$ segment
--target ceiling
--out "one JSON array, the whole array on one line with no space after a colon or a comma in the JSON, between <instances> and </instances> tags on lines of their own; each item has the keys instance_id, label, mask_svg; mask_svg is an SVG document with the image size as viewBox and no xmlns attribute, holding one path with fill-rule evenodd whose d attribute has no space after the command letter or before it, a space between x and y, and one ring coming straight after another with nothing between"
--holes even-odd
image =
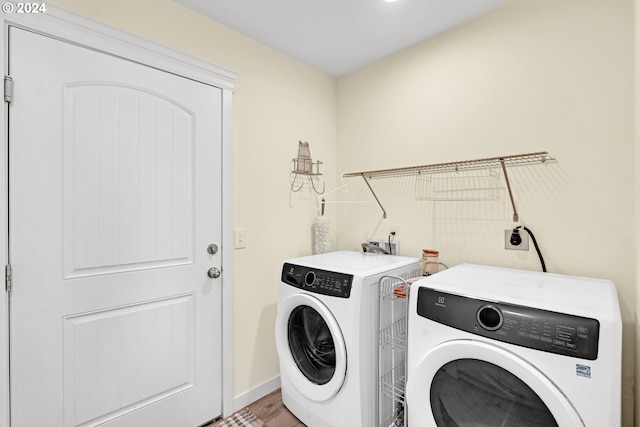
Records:
<instances>
[{"instance_id":1,"label":"ceiling","mask_svg":"<svg viewBox=\"0 0 640 427\"><path fill-rule=\"evenodd\" d=\"M339 77L468 21L503 4L509 0L400 0L390 3L380 0L175 0L176 2L253 39L333 77Z\"/></svg>"}]
</instances>

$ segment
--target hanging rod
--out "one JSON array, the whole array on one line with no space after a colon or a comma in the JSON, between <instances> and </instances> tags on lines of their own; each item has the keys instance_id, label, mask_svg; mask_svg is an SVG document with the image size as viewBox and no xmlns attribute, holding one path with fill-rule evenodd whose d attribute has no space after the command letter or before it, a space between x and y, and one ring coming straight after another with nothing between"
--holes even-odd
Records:
<instances>
[{"instance_id":1,"label":"hanging rod","mask_svg":"<svg viewBox=\"0 0 640 427\"><path fill-rule=\"evenodd\" d=\"M555 160L545 151L530 153L486 158L480 159L470 160L406 167L359 172L345 173L341 176L344 178L353 177L362 177L375 199L383 213L383 219L387 216L386 211L370 184L369 179L405 176L435 173L454 172L466 170L474 170L501 167L503 171L513 210L513 221L518 222L518 215L507 173L506 166L516 166L528 164L541 163Z\"/></svg>"},{"instance_id":2,"label":"hanging rod","mask_svg":"<svg viewBox=\"0 0 640 427\"><path fill-rule=\"evenodd\" d=\"M459 161L417 166L405 167L358 172L344 173L342 178L362 176L371 179L402 176L433 173L452 172L463 170L468 170L488 168L501 167L503 163L507 166L512 166L525 164L538 163L555 160L545 151L531 153L494 157L472 160Z\"/></svg>"}]
</instances>

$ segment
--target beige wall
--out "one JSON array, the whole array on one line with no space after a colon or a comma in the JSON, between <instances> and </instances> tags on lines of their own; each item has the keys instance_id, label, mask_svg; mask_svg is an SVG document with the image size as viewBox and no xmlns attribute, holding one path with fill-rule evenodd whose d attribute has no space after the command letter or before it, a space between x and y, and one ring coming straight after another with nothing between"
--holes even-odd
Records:
<instances>
[{"instance_id":1,"label":"beige wall","mask_svg":"<svg viewBox=\"0 0 640 427\"><path fill-rule=\"evenodd\" d=\"M282 260L289 257L311 253L310 226L317 213L315 199L305 191L295 194L289 199L289 171L291 159L297 155L298 139L310 142L312 156L324 162L327 187L335 186L336 84L335 80L212 21L204 18L168 0L56 0L56 4L161 44L204 59L237 72L233 105L233 131L234 227L246 229L247 245L245 249L233 250L234 274L234 310L235 394L240 395L278 376L279 369L273 333L276 312L278 279Z\"/></svg>"},{"instance_id":2,"label":"beige wall","mask_svg":"<svg viewBox=\"0 0 640 427\"><path fill-rule=\"evenodd\" d=\"M514 0L503 7L472 22L353 73L338 80L338 172L347 172L463 160L547 150L558 162L553 164L511 168L509 173L521 222L534 231L550 272L606 278L617 282L624 326L623 391L625 426L631 426L633 413L635 288L634 200L639 196L634 188L633 47L633 0ZM338 207L338 248L352 248L369 236L385 237L396 228L402 255L419 256L423 247L440 250L440 260L449 265L468 262L537 270L541 267L533 247L528 252L504 251L503 229L513 228L511 207L501 179L500 201L415 201L415 179L394 178L371 181L389 216L384 221L377 205ZM347 178L349 185L362 188L361 178ZM455 177L449 177L447 182L456 184Z\"/></svg>"}]
</instances>

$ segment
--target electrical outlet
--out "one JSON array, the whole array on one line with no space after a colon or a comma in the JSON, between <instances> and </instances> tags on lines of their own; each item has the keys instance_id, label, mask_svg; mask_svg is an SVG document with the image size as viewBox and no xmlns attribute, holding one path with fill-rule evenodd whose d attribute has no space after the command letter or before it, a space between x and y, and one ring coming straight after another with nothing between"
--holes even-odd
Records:
<instances>
[{"instance_id":1,"label":"electrical outlet","mask_svg":"<svg viewBox=\"0 0 640 427\"><path fill-rule=\"evenodd\" d=\"M505 250L516 250L529 251L529 237L527 233L522 231L523 230L518 230L521 241L519 245L513 245L511 242L511 237L514 229L505 230L504 236L505 238Z\"/></svg>"},{"instance_id":2,"label":"electrical outlet","mask_svg":"<svg viewBox=\"0 0 640 427\"><path fill-rule=\"evenodd\" d=\"M369 238L366 242L375 245L384 249L388 252L393 255L399 255L399 240L391 240L391 250L389 250L389 241L384 239L373 238Z\"/></svg>"}]
</instances>

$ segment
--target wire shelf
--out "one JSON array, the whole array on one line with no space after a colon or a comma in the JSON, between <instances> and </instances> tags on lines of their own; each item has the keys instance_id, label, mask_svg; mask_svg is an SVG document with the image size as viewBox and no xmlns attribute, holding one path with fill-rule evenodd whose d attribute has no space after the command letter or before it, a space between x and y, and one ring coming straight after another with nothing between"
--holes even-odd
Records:
<instances>
[{"instance_id":1,"label":"wire shelf","mask_svg":"<svg viewBox=\"0 0 640 427\"><path fill-rule=\"evenodd\" d=\"M324 163L321 161L312 161L311 159L293 158L291 162L292 166L291 171L293 173L304 175L309 175L318 176L323 174L320 171L320 166Z\"/></svg>"},{"instance_id":2,"label":"wire shelf","mask_svg":"<svg viewBox=\"0 0 640 427\"><path fill-rule=\"evenodd\" d=\"M408 273L401 276L385 276L379 282L379 333L378 400L379 406L378 427L388 427L392 425L403 425L404 407L404 393L406 372L405 368L406 354L407 320L407 292L410 284L421 278L421 269L417 268Z\"/></svg>"},{"instance_id":3,"label":"wire shelf","mask_svg":"<svg viewBox=\"0 0 640 427\"><path fill-rule=\"evenodd\" d=\"M555 160L545 151L530 153L460 161L405 167L376 170L348 173L343 174L343 177L356 177L361 176L370 179L434 173L453 172L467 170L474 170L486 168L497 168L501 167L503 163L507 166L512 166L529 164L542 163Z\"/></svg>"},{"instance_id":4,"label":"wire shelf","mask_svg":"<svg viewBox=\"0 0 640 427\"><path fill-rule=\"evenodd\" d=\"M406 297L406 287L415 280L422 278L421 271L417 270L399 277L388 278L381 281L379 288L380 292L380 299L395 298L402 298ZM405 291L400 293L399 290Z\"/></svg>"},{"instance_id":5,"label":"wire shelf","mask_svg":"<svg viewBox=\"0 0 640 427\"><path fill-rule=\"evenodd\" d=\"M401 347L403 350L406 343L406 336L407 328L406 319L402 318L381 329L380 334L380 344L383 348L390 345L394 347Z\"/></svg>"},{"instance_id":6,"label":"wire shelf","mask_svg":"<svg viewBox=\"0 0 640 427\"><path fill-rule=\"evenodd\" d=\"M405 379L405 362L403 360L381 377L380 385L382 393L386 396L400 403L404 403Z\"/></svg>"},{"instance_id":7,"label":"wire shelf","mask_svg":"<svg viewBox=\"0 0 640 427\"><path fill-rule=\"evenodd\" d=\"M388 372L380 378L380 412L379 427L404 426L404 415L405 397L404 393L406 380L405 371L406 373L404 359Z\"/></svg>"},{"instance_id":8,"label":"wire shelf","mask_svg":"<svg viewBox=\"0 0 640 427\"><path fill-rule=\"evenodd\" d=\"M501 184L500 173L494 169L451 172L442 172L418 175L416 178L415 199L419 201L496 201L500 199Z\"/></svg>"},{"instance_id":9,"label":"wire shelf","mask_svg":"<svg viewBox=\"0 0 640 427\"><path fill-rule=\"evenodd\" d=\"M304 188L307 183L316 194L323 194L325 191L325 184L323 181L321 191L319 188L320 177L323 175L320 171L320 166L324 163L320 161L312 161L309 159L299 159L295 158L291 160L290 187L291 192L298 192Z\"/></svg>"},{"instance_id":10,"label":"wire shelf","mask_svg":"<svg viewBox=\"0 0 640 427\"><path fill-rule=\"evenodd\" d=\"M349 177L362 177L368 187L383 213L383 218L387 218L387 213L382 203L368 180L379 178L397 177L452 172L459 172L463 171L502 168L502 169L513 209L513 218L514 222L518 222L518 216L513 196L507 174L507 166L517 166L531 164L538 164L555 161L546 151L530 153L486 158L481 159L469 160L434 164L368 171L348 173L343 174L343 179ZM466 197L461 200L471 200Z\"/></svg>"}]
</instances>

